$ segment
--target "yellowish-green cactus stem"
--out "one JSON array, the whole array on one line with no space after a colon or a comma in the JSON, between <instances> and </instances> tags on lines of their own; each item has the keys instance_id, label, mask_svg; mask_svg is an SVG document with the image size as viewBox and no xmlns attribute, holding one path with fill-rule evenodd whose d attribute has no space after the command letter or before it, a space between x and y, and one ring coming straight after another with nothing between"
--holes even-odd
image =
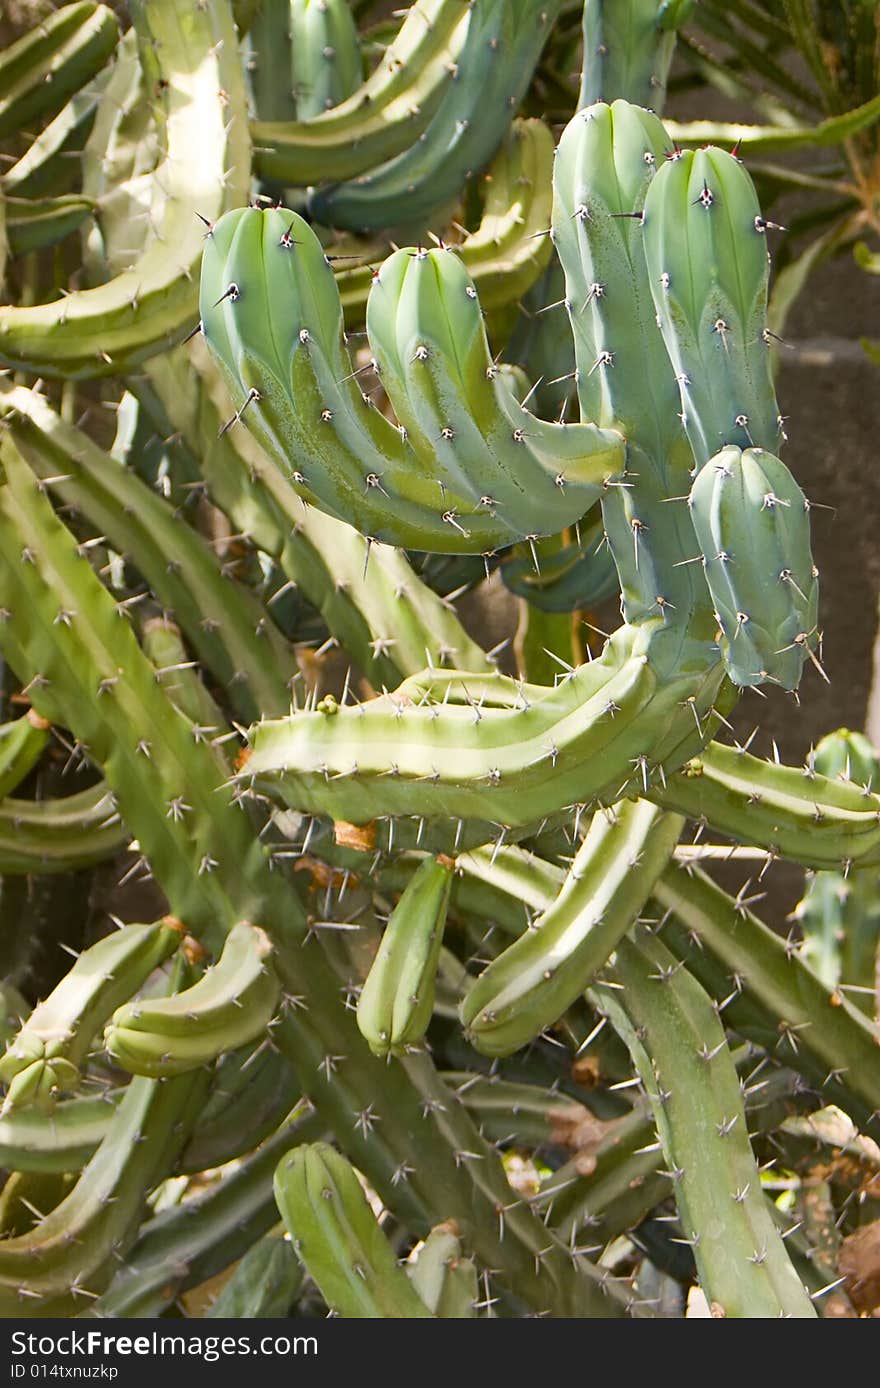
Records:
<instances>
[{"instance_id":1,"label":"yellowish-green cactus stem","mask_svg":"<svg viewBox=\"0 0 880 1388\"><path fill-rule=\"evenodd\" d=\"M50 995L33 1011L0 1060L0 1078L9 1086L3 1107L4 1112L32 1103L50 1113L58 1093L75 1089L80 1079L79 1068L92 1046L96 1034L113 1011L139 989L153 970L176 950L182 938L179 923L169 919L146 925L127 925L109 935L82 953Z\"/></svg>"},{"instance_id":2,"label":"yellowish-green cactus stem","mask_svg":"<svg viewBox=\"0 0 880 1388\"><path fill-rule=\"evenodd\" d=\"M362 394L344 341L342 308L330 265L313 231L293 211L249 208L230 213L212 229L202 264L201 329L227 380L237 412L226 424L247 426L306 500L349 522L369 538L440 552L484 553L533 533L549 533L575 521L623 466L623 440L619 434L587 424L564 426L543 422L526 411L491 358L475 288L453 249L399 251L381 266L367 305L367 327L380 376L399 420L396 428Z\"/></svg>"},{"instance_id":3,"label":"yellowish-green cactus stem","mask_svg":"<svg viewBox=\"0 0 880 1388\"><path fill-rule=\"evenodd\" d=\"M684 821L677 815L658 815L645 801L626 801L605 812L596 814L557 899L519 939L502 951L473 984L462 1006L462 1020L477 1050L490 1055L509 1055L553 1025L584 991L639 916L680 835Z\"/></svg>"},{"instance_id":4,"label":"yellowish-green cactus stem","mask_svg":"<svg viewBox=\"0 0 880 1388\"><path fill-rule=\"evenodd\" d=\"M42 117L55 114L67 99L88 83L107 61L117 45L119 34L117 22L111 9L92 0L80 1L59 7L36 23L28 32L7 47L0 57L0 139L29 128Z\"/></svg>"}]
</instances>

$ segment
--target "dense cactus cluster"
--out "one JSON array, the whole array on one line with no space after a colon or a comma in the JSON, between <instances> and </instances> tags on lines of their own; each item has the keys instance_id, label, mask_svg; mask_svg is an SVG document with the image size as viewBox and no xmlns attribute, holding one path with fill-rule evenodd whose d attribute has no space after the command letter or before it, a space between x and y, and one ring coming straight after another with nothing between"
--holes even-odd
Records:
<instances>
[{"instance_id":1,"label":"dense cactus cluster","mask_svg":"<svg viewBox=\"0 0 880 1388\"><path fill-rule=\"evenodd\" d=\"M779 334L795 301L811 281L814 270L831 257L852 250L857 264L869 274L880 274L876 240L878 232L878 114L880 110L880 43L875 5L869 0L840 0L832 5L819 0L766 0L760 5L738 5L734 13L723 0L705 0L693 11L694 29L683 42L706 80L757 116L759 125L700 120L673 127L678 139L712 141L746 152L764 190L771 196L808 187L810 204L787 218L789 234L776 277L771 310L772 326ZM810 146L821 146L824 153L805 170L798 160L790 165L777 155ZM880 343L864 338L861 344L873 361L880 362Z\"/></svg>"},{"instance_id":2,"label":"dense cactus cluster","mask_svg":"<svg viewBox=\"0 0 880 1388\"><path fill-rule=\"evenodd\" d=\"M213 1278L212 1316L505 1317L754 1316L854 1314L832 1246L872 1217L880 1124L880 1054L874 1008L880 815L874 749L845 731L827 738L803 768L763 761L730 739L730 713L744 690L825 677L808 502L785 464L768 305L770 222L738 150L682 147L660 117L677 33L691 6L671 0L416 0L403 14L343 0L129 0L124 24L94 0L62 5L0 55L0 251L0 642L6 722L0 728L0 908L3 918L0 1316L112 1317L194 1313ZM729 853L808 869L796 934L780 936L700 866ZM521 607L515 666L463 627L454 600L497 570ZM599 650L581 643L597 605L618 596L622 622Z\"/></svg>"}]
</instances>

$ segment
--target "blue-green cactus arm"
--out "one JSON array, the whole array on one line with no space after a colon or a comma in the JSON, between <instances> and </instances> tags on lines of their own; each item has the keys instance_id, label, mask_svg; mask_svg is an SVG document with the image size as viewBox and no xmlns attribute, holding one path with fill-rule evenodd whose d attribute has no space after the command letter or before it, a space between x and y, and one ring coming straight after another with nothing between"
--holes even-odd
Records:
<instances>
[{"instance_id":1,"label":"blue-green cactus arm","mask_svg":"<svg viewBox=\"0 0 880 1388\"><path fill-rule=\"evenodd\" d=\"M504 0L475 0L453 80L446 86L441 103L419 140L391 161L350 181L315 192L309 203L315 219L332 226L367 230L399 224L421 223L460 195L462 183L489 162L505 133L528 86L552 24L561 7L561 0L520 0L514 8Z\"/></svg>"},{"instance_id":2,"label":"blue-green cactus arm","mask_svg":"<svg viewBox=\"0 0 880 1388\"><path fill-rule=\"evenodd\" d=\"M676 30L686 19L694 0L585 0L583 11L583 56L579 105L584 108L598 101L610 102L619 97L660 113L665 101L667 79L675 46Z\"/></svg>"},{"instance_id":3,"label":"blue-green cactus arm","mask_svg":"<svg viewBox=\"0 0 880 1388\"><path fill-rule=\"evenodd\" d=\"M197 339L177 357L154 358L147 366L153 391L143 397L163 432L178 431L194 460L198 458L210 498L227 513L236 531L249 534L258 547L274 557L288 580L296 585L321 613L329 629L376 688L395 686L400 677L420 671L426 663L475 669L486 663L482 648L467 634L454 612L417 577L404 554L386 545L367 546L348 525L312 507L304 507L295 490L245 429L219 431L234 411L229 394L203 342ZM188 390L180 388L181 372L186 372Z\"/></svg>"},{"instance_id":4,"label":"blue-green cactus arm","mask_svg":"<svg viewBox=\"0 0 880 1388\"><path fill-rule=\"evenodd\" d=\"M258 119L251 124L256 173L285 186L307 186L326 181L352 178L398 155L416 141L434 115L452 81L470 21L468 0L418 0L409 7L399 32L374 71L353 95L334 109L309 120Z\"/></svg>"}]
</instances>

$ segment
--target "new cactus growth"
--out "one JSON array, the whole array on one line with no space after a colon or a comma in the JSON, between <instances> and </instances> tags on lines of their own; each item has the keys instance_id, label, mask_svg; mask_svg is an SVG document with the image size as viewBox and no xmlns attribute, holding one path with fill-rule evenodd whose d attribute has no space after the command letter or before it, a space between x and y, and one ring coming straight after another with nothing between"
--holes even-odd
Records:
<instances>
[{"instance_id":1,"label":"new cactus growth","mask_svg":"<svg viewBox=\"0 0 880 1388\"><path fill-rule=\"evenodd\" d=\"M263 1033L275 1013L280 989L271 965L271 944L264 931L248 922L239 922L231 929L216 964L199 980L169 997L128 1002L114 1012L104 1030L104 1043L108 1053L121 1067L134 1074L164 1077L203 1067L226 1051L238 1048Z\"/></svg>"},{"instance_id":2,"label":"new cactus growth","mask_svg":"<svg viewBox=\"0 0 880 1388\"><path fill-rule=\"evenodd\" d=\"M781 1205L808 1199L802 1120L855 1125L856 1166L880 1135L880 1078L874 1010L880 799L873 748L842 731L794 767L724 740L744 691L824 676L808 502L785 462L768 321L770 223L742 159L717 147L678 151L661 117L673 46L689 4L619 0L420 0L364 29L371 7L337 0L131 0L131 25L79 0L0 55L0 209L7 299L0 308L0 421L0 1006L1 1315L141 1317L192 1314L191 1292L211 1317L504 1318L618 1318L662 1313L698 1284L716 1315L821 1315L834 1270L828 1219L850 1234L861 1217L843 1160L830 1163L823 1217L789 1229ZM771 865L785 857L812 873L788 941L700 866L729 852ZM482 640L455 604L495 569L521 606L517 640ZM601 649L582 635L610 597L623 617ZM136 922L143 887L158 904L152 925ZM785 1200L762 1175L776 1163L785 1174ZM582 32L581 83L569 71Z\"/></svg>"},{"instance_id":3,"label":"new cactus growth","mask_svg":"<svg viewBox=\"0 0 880 1388\"><path fill-rule=\"evenodd\" d=\"M385 1055L422 1041L433 1012L435 980L442 944L453 865L450 860L426 859L406 888L387 925L378 951L360 994L357 1011L358 1026L375 1053Z\"/></svg>"},{"instance_id":4,"label":"new cactus growth","mask_svg":"<svg viewBox=\"0 0 880 1388\"><path fill-rule=\"evenodd\" d=\"M473 1262L462 1255L461 1244L454 1227L437 1226L429 1235L417 1252L409 1272L410 1280L416 1291L434 1315L440 1318L471 1318L478 1299L477 1271Z\"/></svg>"}]
</instances>

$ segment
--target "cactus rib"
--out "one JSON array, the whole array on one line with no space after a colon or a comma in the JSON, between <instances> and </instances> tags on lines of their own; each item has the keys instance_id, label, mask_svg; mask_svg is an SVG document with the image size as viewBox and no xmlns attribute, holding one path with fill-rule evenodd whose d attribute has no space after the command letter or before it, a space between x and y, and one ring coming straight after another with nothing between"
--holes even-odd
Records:
<instances>
[{"instance_id":1,"label":"cactus rib","mask_svg":"<svg viewBox=\"0 0 880 1388\"><path fill-rule=\"evenodd\" d=\"M478 1298L477 1271L473 1261L464 1257L455 1226L441 1225L434 1228L410 1261L407 1272L413 1287L435 1317L442 1318L471 1318L476 1314L475 1307Z\"/></svg>"},{"instance_id":2,"label":"cactus rib","mask_svg":"<svg viewBox=\"0 0 880 1388\"><path fill-rule=\"evenodd\" d=\"M346 0L290 0L288 9L292 64L291 83L298 118L306 121L338 106L359 89L363 71L357 27Z\"/></svg>"},{"instance_id":3,"label":"cactus rib","mask_svg":"<svg viewBox=\"0 0 880 1388\"><path fill-rule=\"evenodd\" d=\"M100 782L93 787L59 799L27 800L9 797L0 803L0 871L3 875L62 873L89 866L112 857L128 843L130 837L118 814L112 794L104 783Z\"/></svg>"},{"instance_id":4,"label":"cactus rib","mask_svg":"<svg viewBox=\"0 0 880 1388\"><path fill-rule=\"evenodd\" d=\"M711 711L721 683L720 669L660 681L653 662L650 635L640 629L623 627L612 637L601 657L573 671L533 704L508 680L510 707L482 709L466 675L458 677L464 695L460 704L446 703L442 719L435 716L449 681L434 689L430 671L419 703L386 695L353 709L294 714L291 719L263 723L251 731L251 751L241 779L295 807L363 823L387 814L453 818L471 815L512 827L577 803L618 800L627 787L650 782L654 766L661 762L670 770L684 759L688 743L701 742L711 729ZM395 763L394 777L386 776L389 762ZM544 773L548 762L555 768L551 778Z\"/></svg>"},{"instance_id":5,"label":"cactus rib","mask_svg":"<svg viewBox=\"0 0 880 1388\"><path fill-rule=\"evenodd\" d=\"M649 797L691 818L711 823L716 830L813 868L846 868L848 864L868 865L880 859L880 800L870 787L824 777L810 763L800 768L765 762L742 749L713 742L703 753L686 764L664 789L651 787Z\"/></svg>"},{"instance_id":6,"label":"cactus rib","mask_svg":"<svg viewBox=\"0 0 880 1388\"><path fill-rule=\"evenodd\" d=\"M106 1135L114 1114L124 1091L116 1089L98 1097L79 1097L60 1101L49 1117L33 1108L16 1109L0 1118L0 1159L9 1170L45 1172L75 1172L82 1169Z\"/></svg>"}]
</instances>

